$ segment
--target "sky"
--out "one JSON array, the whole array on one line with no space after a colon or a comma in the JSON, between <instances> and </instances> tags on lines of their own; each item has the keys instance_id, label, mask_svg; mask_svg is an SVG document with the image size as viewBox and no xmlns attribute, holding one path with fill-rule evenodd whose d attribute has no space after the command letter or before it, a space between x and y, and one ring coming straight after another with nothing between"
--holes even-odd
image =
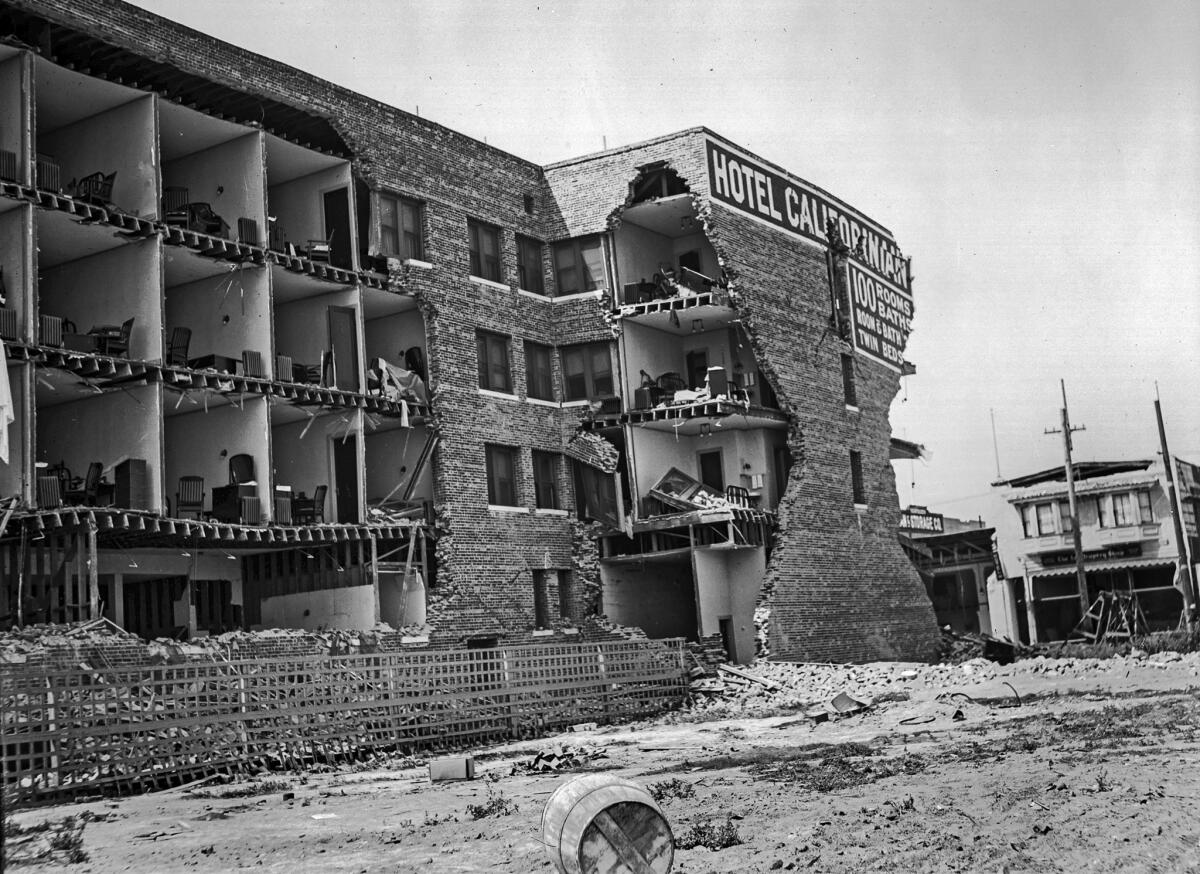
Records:
<instances>
[{"instance_id":1,"label":"sky","mask_svg":"<svg viewBox=\"0 0 1200 874\"><path fill-rule=\"evenodd\" d=\"M702 124L838 196L891 230L914 267L915 321L905 354L918 372L905 378L891 412L894 434L925 445L929 458L895 463L900 505L916 504L960 518L991 518L1000 510L990 483L1062 464L1061 411L1065 383L1077 461L1152 458L1159 448L1153 403L1159 393L1172 453L1200 464L1200 5L1192 0L1005 0L914 2L907 0L564 2L429 0L138 0L136 5L427 118L538 163L548 163Z\"/></svg>"}]
</instances>

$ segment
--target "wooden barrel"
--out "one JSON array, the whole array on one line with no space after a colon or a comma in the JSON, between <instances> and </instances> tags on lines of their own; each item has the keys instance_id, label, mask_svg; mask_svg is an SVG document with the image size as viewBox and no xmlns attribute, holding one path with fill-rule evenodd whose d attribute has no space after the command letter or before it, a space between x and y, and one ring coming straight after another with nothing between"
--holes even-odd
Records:
<instances>
[{"instance_id":1,"label":"wooden barrel","mask_svg":"<svg viewBox=\"0 0 1200 874\"><path fill-rule=\"evenodd\" d=\"M608 774L592 774L578 777L561 784L547 802L542 819L542 842L560 874L665 874L672 869L674 847L671 829L660 808L646 790L635 783Z\"/></svg>"}]
</instances>

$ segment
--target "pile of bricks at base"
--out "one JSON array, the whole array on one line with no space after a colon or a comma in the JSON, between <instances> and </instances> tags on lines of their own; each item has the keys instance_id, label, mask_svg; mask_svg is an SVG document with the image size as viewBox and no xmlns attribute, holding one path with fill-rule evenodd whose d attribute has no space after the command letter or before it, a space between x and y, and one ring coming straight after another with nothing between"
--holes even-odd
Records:
<instances>
[{"instance_id":1,"label":"pile of bricks at base","mask_svg":"<svg viewBox=\"0 0 1200 874\"><path fill-rule=\"evenodd\" d=\"M1099 674L1122 675L1136 665L1187 670L1200 677L1200 653L1159 652L1151 654L1137 650L1105 659L1085 658L1054 658L1041 655L1005 664L978 657L958 664L933 664L880 662L861 665L810 664L760 661L744 668L721 665L715 675L692 680L690 687L690 698L682 713L721 715L766 715L792 709L807 711L829 705L842 693L868 705L891 696L899 698L996 680L1011 682L1020 689L1020 679L1041 675L1075 677Z\"/></svg>"}]
</instances>

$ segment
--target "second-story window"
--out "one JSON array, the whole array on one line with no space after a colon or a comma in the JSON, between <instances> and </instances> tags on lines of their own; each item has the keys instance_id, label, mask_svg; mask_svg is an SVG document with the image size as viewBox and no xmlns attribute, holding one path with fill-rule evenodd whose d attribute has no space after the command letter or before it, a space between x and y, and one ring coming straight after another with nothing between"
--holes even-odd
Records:
<instances>
[{"instance_id":1,"label":"second-story window","mask_svg":"<svg viewBox=\"0 0 1200 874\"><path fill-rule=\"evenodd\" d=\"M559 456L555 453L533 450L532 455L536 505L537 509L560 509L558 481Z\"/></svg>"},{"instance_id":2,"label":"second-story window","mask_svg":"<svg viewBox=\"0 0 1200 874\"><path fill-rule=\"evenodd\" d=\"M527 383L526 387L527 397L551 401L555 400L553 378L551 353L552 347L547 346L530 341L526 341L524 345Z\"/></svg>"},{"instance_id":3,"label":"second-story window","mask_svg":"<svg viewBox=\"0 0 1200 874\"><path fill-rule=\"evenodd\" d=\"M518 288L537 294L544 294L545 286L542 265L542 242L522 235L516 235L518 262Z\"/></svg>"},{"instance_id":4,"label":"second-story window","mask_svg":"<svg viewBox=\"0 0 1200 874\"><path fill-rule=\"evenodd\" d=\"M488 485L488 502L493 505L508 506L518 506L518 496L516 474L516 450L512 447L489 444L485 446L485 456Z\"/></svg>"},{"instance_id":5,"label":"second-story window","mask_svg":"<svg viewBox=\"0 0 1200 874\"><path fill-rule=\"evenodd\" d=\"M1032 537L1068 533L1073 530L1069 506L1069 502L1060 500L1046 502L1025 504L1020 507L1024 537Z\"/></svg>"},{"instance_id":6,"label":"second-story window","mask_svg":"<svg viewBox=\"0 0 1200 874\"><path fill-rule=\"evenodd\" d=\"M379 198L380 234L380 243L382 254L404 260L411 259L422 260L424 257L421 214L422 208L419 202L406 198L380 194Z\"/></svg>"},{"instance_id":7,"label":"second-story window","mask_svg":"<svg viewBox=\"0 0 1200 874\"><path fill-rule=\"evenodd\" d=\"M566 295L595 290L604 287L604 275L601 239L599 236L590 236L554 243L554 264L558 295Z\"/></svg>"},{"instance_id":8,"label":"second-story window","mask_svg":"<svg viewBox=\"0 0 1200 874\"><path fill-rule=\"evenodd\" d=\"M1096 499L1099 524L1101 528L1130 526L1142 523L1150 523L1154 520L1151 496L1148 491L1141 490L1133 492L1125 492L1098 496Z\"/></svg>"},{"instance_id":9,"label":"second-story window","mask_svg":"<svg viewBox=\"0 0 1200 874\"><path fill-rule=\"evenodd\" d=\"M497 282L501 281L499 231L497 227L468 219L469 257L469 265L470 275Z\"/></svg>"},{"instance_id":10,"label":"second-story window","mask_svg":"<svg viewBox=\"0 0 1200 874\"><path fill-rule=\"evenodd\" d=\"M564 391L564 399L568 401L586 399L612 395L614 391L610 345L607 341L561 347L560 351L563 375Z\"/></svg>"},{"instance_id":11,"label":"second-story window","mask_svg":"<svg viewBox=\"0 0 1200 874\"><path fill-rule=\"evenodd\" d=\"M844 401L847 406L857 407L858 403L854 367L854 360L853 355L847 354L841 354L841 365L844 397Z\"/></svg>"},{"instance_id":12,"label":"second-story window","mask_svg":"<svg viewBox=\"0 0 1200 874\"><path fill-rule=\"evenodd\" d=\"M505 335L480 330L476 331L478 365L479 387L488 390L506 393L512 393L512 386L509 356L509 338Z\"/></svg>"}]
</instances>

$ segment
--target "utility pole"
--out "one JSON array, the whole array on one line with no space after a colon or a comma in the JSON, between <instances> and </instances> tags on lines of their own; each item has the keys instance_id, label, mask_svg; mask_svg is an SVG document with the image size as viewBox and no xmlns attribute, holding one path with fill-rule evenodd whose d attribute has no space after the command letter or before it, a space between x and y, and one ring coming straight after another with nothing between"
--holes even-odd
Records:
<instances>
[{"instance_id":1,"label":"utility pole","mask_svg":"<svg viewBox=\"0 0 1200 874\"><path fill-rule=\"evenodd\" d=\"M1081 623L1085 623L1090 608L1083 556L1082 541L1074 479L1072 456L1072 432L1086 430L1085 426L1071 427L1070 422L1064 381L1060 379L1063 401L1061 412L1061 429L1046 429L1045 434L1063 433L1065 471L1068 493L1077 581L1081 608Z\"/></svg>"},{"instance_id":2,"label":"utility pole","mask_svg":"<svg viewBox=\"0 0 1200 874\"><path fill-rule=\"evenodd\" d=\"M1189 631L1194 628L1196 619L1196 604L1197 594L1194 590L1187 541L1178 509L1173 460L1169 452L1160 401L1157 397L1154 403L1162 453L1166 474L1170 511L1179 552L1179 569L1185 606L1185 622Z\"/></svg>"}]
</instances>

